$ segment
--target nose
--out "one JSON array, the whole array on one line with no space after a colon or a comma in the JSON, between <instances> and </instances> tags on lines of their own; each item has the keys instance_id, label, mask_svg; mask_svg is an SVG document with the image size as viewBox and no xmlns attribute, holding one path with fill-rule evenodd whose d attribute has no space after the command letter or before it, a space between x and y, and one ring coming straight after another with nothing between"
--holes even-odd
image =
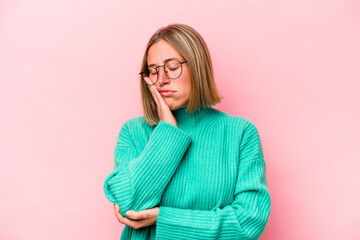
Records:
<instances>
[{"instance_id":1,"label":"nose","mask_svg":"<svg viewBox=\"0 0 360 240\"><path fill-rule=\"evenodd\" d=\"M166 74L165 73L165 68L163 67L159 67L158 70L158 83L161 85L168 83L170 80Z\"/></svg>"}]
</instances>

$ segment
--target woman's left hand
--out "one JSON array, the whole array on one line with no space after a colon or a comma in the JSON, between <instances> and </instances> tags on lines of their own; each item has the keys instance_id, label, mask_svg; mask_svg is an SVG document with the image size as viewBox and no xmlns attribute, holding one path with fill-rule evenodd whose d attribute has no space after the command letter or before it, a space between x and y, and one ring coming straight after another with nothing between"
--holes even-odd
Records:
<instances>
[{"instance_id":1,"label":"woman's left hand","mask_svg":"<svg viewBox=\"0 0 360 240\"><path fill-rule=\"evenodd\" d=\"M119 206L118 204L114 204L115 214L119 222L129 226L135 229L137 229L156 224L157 218L159 211L159 207L156 207L137 212L132 210L127 211L126 214L129 217L136 220L131 220L124 217L122 215L120 212Z\"/></svg>"}]
</instances>

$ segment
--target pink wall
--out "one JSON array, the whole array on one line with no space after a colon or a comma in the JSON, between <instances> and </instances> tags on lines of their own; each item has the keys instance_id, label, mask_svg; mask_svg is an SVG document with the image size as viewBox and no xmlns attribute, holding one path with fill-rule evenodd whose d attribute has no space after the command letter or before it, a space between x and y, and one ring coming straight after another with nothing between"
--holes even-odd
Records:
<instances>
[{"instance_id":1,"label":"pink wall","mask_svg":"<svg viewBox=\"0 0 360 240\"><path fill-rule=\"evenodd\" d=\"M5 0L0 2L0 179L0 239L8 240L119 239L123 226L117 222L112 205L105 197L102 189L104 179L113 168L113 152L118 132L124 120L141 115L138 75L141 60L147 40L158 27L177 22L188 24L200 32L209 46L213 60L217 84L225 100L215 107L230 114L242 116L254 122L261 134L266 161L269 188L272 198L272 212L262 240L344 239L360 239L360 195L359 191L360 143L359 83L360 77L360 3L354 0L290 1L194 1L182 0L174 7L166 1L133 1L129 3L118 1L40 1Z\"/></svg>"}]
</instances>

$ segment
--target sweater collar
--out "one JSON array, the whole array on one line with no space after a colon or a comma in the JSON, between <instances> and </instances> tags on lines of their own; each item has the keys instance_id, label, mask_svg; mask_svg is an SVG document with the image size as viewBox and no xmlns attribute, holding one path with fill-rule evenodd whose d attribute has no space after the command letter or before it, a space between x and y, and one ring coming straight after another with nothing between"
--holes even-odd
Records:
<instances>
[{"instance_id":1,"label":"sweater collar","mask_svg":"<svg viewBox=\"0 0 360 240\"><path fill-rule=\"evenodd\" d=\"M173 114L177 122L178 127L180 128L193 129L199 127L208 125L210 121L214 118L217 112L217 110L211 107L205 107L203 106L199 109L194 111L193 113L187 112L187 108L182 108L172 111Z\"/></svg>"}]
</instances>

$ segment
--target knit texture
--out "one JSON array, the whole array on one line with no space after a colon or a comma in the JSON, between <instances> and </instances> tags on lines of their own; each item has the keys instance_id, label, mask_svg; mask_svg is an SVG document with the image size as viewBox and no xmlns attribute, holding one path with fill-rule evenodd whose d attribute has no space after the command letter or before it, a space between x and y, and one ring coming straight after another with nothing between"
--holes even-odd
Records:
<instances>
[{"instance_id":1,"label":"knit texture","mask_svg":"<svg viewBox=\"0 0 360 240\"><path fill-rule=\"evenodd\" d=\"M265 229L271 211L271 201L266 178L266 169L260 137L257 129L252 122L242 117L227 114L211 107L202 107L197 111L191 114L184 108L173 111L178 127L161 120L154 126L148 125L143 116L130 119L123 124L119 133L114 155L114 169L106 178L104 184L105 195L113 204L119 204L121 214L129 219L125 213L129 210L140 211L158 206L160 208L156 224L151 226L135 229L125 225L120 240L165 239L258 239Z\"/></svg>"}]
</instances>

